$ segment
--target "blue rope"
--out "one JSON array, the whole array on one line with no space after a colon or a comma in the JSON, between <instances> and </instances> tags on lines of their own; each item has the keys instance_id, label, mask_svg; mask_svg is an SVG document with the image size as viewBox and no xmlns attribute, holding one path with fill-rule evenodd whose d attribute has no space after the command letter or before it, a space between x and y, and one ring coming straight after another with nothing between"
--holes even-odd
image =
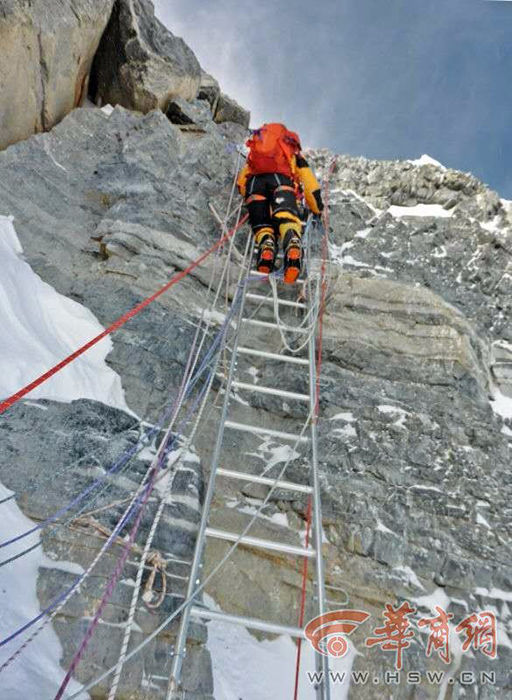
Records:
<instances>
[{"instance_id":1,"label":"blue rope","mask_svg":"<svg viewBox=\"0 0 512 700\"><path fill-rule=\"evenodd\" d=\"M156 424L133 446L123 453L111 467L71 501L52 515L25 532L0 543L0 549L21 540L53 523L83 500L111 475L115 473L148 443L153 436L159 432L172 412L172 405L162 415ZM187 395L197 383L225 333L237 305L234 301L221 327L188 388ZM7 563L12 560L6 560L0 563L0 567Z\"/></svg>"}]
</instances>

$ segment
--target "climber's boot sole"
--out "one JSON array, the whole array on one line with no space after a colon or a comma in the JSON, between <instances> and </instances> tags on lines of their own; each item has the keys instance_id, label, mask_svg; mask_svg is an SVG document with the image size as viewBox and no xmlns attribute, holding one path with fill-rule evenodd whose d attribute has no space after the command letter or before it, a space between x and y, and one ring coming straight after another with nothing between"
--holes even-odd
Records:
<instances>
[{"instance_id":1,"label":"climber's boot sole","mask_svg":"<svg viewBox=\"0 0 512 700\"><path fill-rule=\"evenodd\" d=\"M274 267L274 263L275 253L271 248L267 248L262 250L259 257L257 268L258 272L267 274L271 273Z\"/></svg>"},{"instance_id":2,"label":"climber's boot sole","mask_svg":"<svg viewBox=\"0 0 512 700\"><path fill-rule=\"evenodd\" d=\"M265 274L269 274L273 271L275 263L275 258L276 252L274 244L269 242L263 242L258 255L257 265L256 267L258 272Z\"/></svg>"},{"instance_id":3,"label":"climber's boot sole","mask_svg":"<svg viewBox=\"0 0 512 700\"><path fill-rule=\"evenodd\" d=\"M293 245L288 248L286 252L286 256L284 274L284 284L291 284L295 283L300 273L301 265L301 248Z\"/></svg>"}]
</instances>

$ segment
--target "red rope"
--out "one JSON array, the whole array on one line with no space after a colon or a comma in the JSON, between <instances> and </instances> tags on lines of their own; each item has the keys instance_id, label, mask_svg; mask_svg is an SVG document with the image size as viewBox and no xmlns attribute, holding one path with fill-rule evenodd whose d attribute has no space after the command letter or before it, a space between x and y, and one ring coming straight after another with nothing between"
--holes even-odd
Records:
<instances>
[{"instance_id":1,"label":"red rope","mask_svg":"<svg viewBox=\"0 0 512 700\"><path fill-rule=\"evenodd\" d=\"M323 333L323 317L325 309L327 286L326 274L328 251L329 214L328 210L329 198L328 183L336 165L336 157L334 157L324 182L325 205L323 218L324 234L322 241L321 290L318 322L317 349L315 387L315 402L312 421L317 423L319 415L320 376L322 361ZM299 619L299 627L302 628L304 623L308 566L308 559L304 558ZM294 700L298 699L300 665L301 661L302 641L300 637L297 645L294 693ZM312 504L311 497L309 497L307 515L306 548L309 543Z\"/></svg>"},{"instance_id":2,"label":"red rope","mask_svg":"<svg viewBox=\"0 0 512 700\"><path fill-rule=\"evenodd\" d=\"M248 218L246 214L236 226L229 231L204 253L193 261L186 269L176 274L162 287L119 318L107 328L32 382L16 392L0 404L0 414L4 412L26 395L42 384L103 339L120 328L159 297L189 274L211 254L220 247L239 230Z\"/></svg>"},{"instance_id":3,"label":"red rope","mask_svg":"<svg viewBox=\"0 0 512 700\"><path fill-rule=\"evenodd\" d=\"M303 566L303 575L300 606L299 621L299 627L302 628L304 624L307 579L308 571L308 565L309 561L308 557L304 557ZM302 638L298 638L297 647L294 694L294 700L297 700L298 696L299 682L299 677L301 657ZM305 546L307 549L309 545L311 524L312 502L311 496L309 496L307 510L306 520L307 524L306 529Z\"/></svg>"}]
</instances>

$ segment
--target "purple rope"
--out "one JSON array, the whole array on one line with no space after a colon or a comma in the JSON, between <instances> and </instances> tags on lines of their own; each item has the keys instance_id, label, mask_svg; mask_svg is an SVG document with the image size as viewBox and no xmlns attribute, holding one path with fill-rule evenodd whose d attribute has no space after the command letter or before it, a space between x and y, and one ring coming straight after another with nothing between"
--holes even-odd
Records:
<instances>
[{"instance_id":1,"label":"purple rope","mask_svg":"<svg viewBox=\"0 0 512 700\"><path fill-rule=\"evenodd\" d=\"M106 473L99 477L71 501L56 512L27 531L10 539L0 543L0 549L14 543L48 526L81 502L109 476L117 471L133 457L138 451L142 442L149 439L154 435L160 431L164 423L170 416L174 410L176 402L173 402L172 406L163 413L159 420L133 447L128 450L108 469ZM189 387L188 393L198 381L217 345L232 314L228 314L223 325L219 331ZM0 566L9 562L0 562Z\"/></svg>"},{"instance_id":2,"label":"purple rope","mask_svg":"<svg viewBox=\"0 0 512 700\"><path fill-rule=\"evenodd\" d=\"M0 641L0 647L7 644L33 625L50 612L73 590L77 587L83 578L83 574L77 577L72 585L65 590L59 595L43 610L38 615L5 638ZM110 541L105 551L108 551L118 534L127 523L133 518L141 500L142 493L129 510L118 523L109 537ZM6 664L0 668L0 672L4 669Z\"/></svg>"},{"instance_id":3,"label":"purple rope","mask_svg":"<svg viewBox=\"0 0 512 700\"><path fill-rule=\"evenodd\" d=\"M55 600L37 616L0 642L0 647L6 644L38 621L46 614L56 607L70 591L77 587L83 578L83 573L68 589L54 599ZM178 433L196 409L206 390L208 385L208 380L201 390L178 428ZM161 469L166 456L176 441L176 437L169 435L167 445L163 446L157 465L157 472ZM128 512L117 525L110 537L114 538L121 528L133 517L137 503L136 501L132 507L132 511ZM190 392L205 368L208 358L209 352L201 364L196 373L187 390L187 394ZM212 344L211 348L217 347L217 339L223 337L225 331L230 319L230 314L226 319L217 336ZM184 383L182 382L178 396L174 402L171 411L166 411L169 416L174 410ZM137 500L140 501L149 487L149 483L145 488L143 493ZM186 373L190 367L191 360L187 364ZM13 657L6 662L7 665ZM110 548L110 543L106 551ZM5 667L5 664L0 671Z\"/></svg>"},{"instance_id":4,"label":"purple rope","mask_svg":"<svg viewBox=\"0 0 512 700\"><path fill-rule=\"evenodd\" d=\"M68 684L87 647L100 620L102 612L110 599L121 575L130 551L133 545L150 495L154 486L156 476L161 466L162 456L160 457L153 471L148 487L148 491L145 496L129 537L111 578L106 587L100 603L79 647L73 658L54 700L61 700ZM240 301L236 297L219 333L223 338L228 325L229 321ZM208 387L208 379L192 405L182 423L186 422L194 410ZM169 445L163 445L161 456L169 450ZM213 372L213 367L210 371L209 378Z\"/></svg>"},{"instance_id":5,"label":"purple rope","mask_svg":"<svg viewBox=\"0 0 512 700\"><path fill-rule=\"evenodd\" d=\"M148 487L149 486L143 499L129 537L124 547L123 551L112 576L104 592L102 599L90 624L79 648L74 656L64 679L55 697L55 700L61 699L78 663L86 649L103 611L111 596L116 586L136 537L149 496L153 488L158 469L154 467Z\"/></svg>"},{"instance_id":6,"label":"purple rope","mask_svg":"<svg viewBox=\"0 0 512 700\"><path fill-rule=\"evenodd\" d=\"M51 604L38 615L4 639L0 641L0 647L11 641L54 609L71 591L77 587L84 577L82 573L71 586L53 600ZM105 552L109 549L119 531L133 518L143 497L143 508L149 496L150 485L152 490L154 483L154 479L146 486L143 492L127 513L122 518L110 536L110 541ZM191 391L205 368L212 350L217 346L219 341L224 335L232 314L231 312L226 318L203 361L197 371L187 390L187 394ZM195 399L178 429L178 433L195 411L208 386L207 380ZM155 475L162 468L164 459L176 441L176 437L170 435L166 444L162 449L156 467ZM183 380L178 395L172 406L172 410L165 413L169 416L174 410L185 383ZM23 650L24 645L0 668L0 672ZM185 371L184 378L189 369L192 361L192 353L191 352ZM210 371L209 378L212 376ZM194 339L193 348L195 343Z\"/></svg>"}]
</instances>

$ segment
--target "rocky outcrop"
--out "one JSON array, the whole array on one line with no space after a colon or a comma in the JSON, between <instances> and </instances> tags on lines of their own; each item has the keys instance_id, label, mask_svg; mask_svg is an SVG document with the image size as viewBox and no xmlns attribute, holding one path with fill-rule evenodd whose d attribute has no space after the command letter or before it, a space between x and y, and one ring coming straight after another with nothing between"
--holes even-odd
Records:
<instances>
[{"instance_id":1,"label":"rocky outcrop","mask_svg":"<svg viewBox=\"0 0 512 700\"><path fill-rule=\"evenodd\" d=\"M75 107L81 104L88 92L88 78L95 52L110 16L113 0L76 0L72 3L63 3L52 0L4 0L0 8L0 136L0 150L35 133L50 129Z\"/></svg>"},{"instance_id":2,"label":"rocky outcrop","mask_svg":"<svg viewBox=\"0 0 512 700\"><path fill-rule=\"evenodd\" d=\"M199 99L207 101L210 106L212 113L215 114L221 91L218 81L203 70L201 72L201 79L197 97Z\"/></svg>"},{"instance_id":3,"label":"rocky outcrop","mask_svg":"<svg viewBox=\"0 0 512 700\"><path fill-rule=\"evenodd\" d=\"M199 100L187 101L182 98L175 98L169 105L166 113L171 122L187 127L195 126L199 128L204 127L212 120L212 114L208 104L203 100Z\"/></svg>"},{"instance_id":4,"label":"rocky outcrop","mask_svg":"<svg viewBox=\"0 0 512 700\"><path fill-rule=\"evenodd\" d=\"M153 5L147 0L116 0L110 21L101 41L94 63L91 79L91 96L98 105L109 103L146 113L154 109L160 109L165 112L173 99L178 98L189 100L196 98L201 80L201 68L194 54L181 38L176 37L155 18Z\"/></svg>"},{"instance_id":5,"label":"rocky outcrop","mask_svg":"<svg viewBox=\"0 0 512 700\"><path fill-rule=\"evenodd\" d=\"M248 129L250 120L250 112L242 107L233 99L221 91L219 84L213 77L203 70L201 76L201 81L198 93L198 98L205 101L209 104L215 122L219 124L229 122L241 125L244 129Z\"/></svg>"},{"instance_id":6,"label":"rocky outcrop","mask_svg":"<svg viewBox=\"0 0 512 700\"><path fill-rule=\"evenodd\" d=\"M363 157L353 157L345 156L339 160L335 170L335 178L341 187L355 192L376 208L385 209L391 205L406 206L413 206L419 203L439 204L448 209L464 201L470 200L473 207L490 209L490 213L498 210L499 198L473 175L431 164L416 165L409 161L384 161L367 159ZM331 156L328 151L318 151L311 154L314 162L320 162ZM485 206L483 200L491 202L490 207ZM477 195L483 195L479 200Z\"/></svg>"},{"instance_id":7,"label":"rocky outcrop","mask_svg":"<svg viewBox=\"0 0 512 700\"><path fill-rule=\"evenodd\" d=\"M239 124L246 129L248 129L250 120L250 112L241 107L236 101L225 94L221 93L217 102L216 109L214 115L214 120L218 123L231 122Z\"/></svg>"},{"instance_id":8,"label":"rocky outcrop","mask_svg":"<svg viewBox=\"0 0 512 700\"><path fill-rule=\"evenodd\" d=\"M470 395L486 401L489 393L488 379L485 368L489 361L487 348L464 317L428 289L408 285L385 279L361 278L353 274L337 271L331 281L328 313L325 324L325 350L327 358L348 369L389 379L399 379L427 385L454 386Z\"/></svg>"}]
</instances>

